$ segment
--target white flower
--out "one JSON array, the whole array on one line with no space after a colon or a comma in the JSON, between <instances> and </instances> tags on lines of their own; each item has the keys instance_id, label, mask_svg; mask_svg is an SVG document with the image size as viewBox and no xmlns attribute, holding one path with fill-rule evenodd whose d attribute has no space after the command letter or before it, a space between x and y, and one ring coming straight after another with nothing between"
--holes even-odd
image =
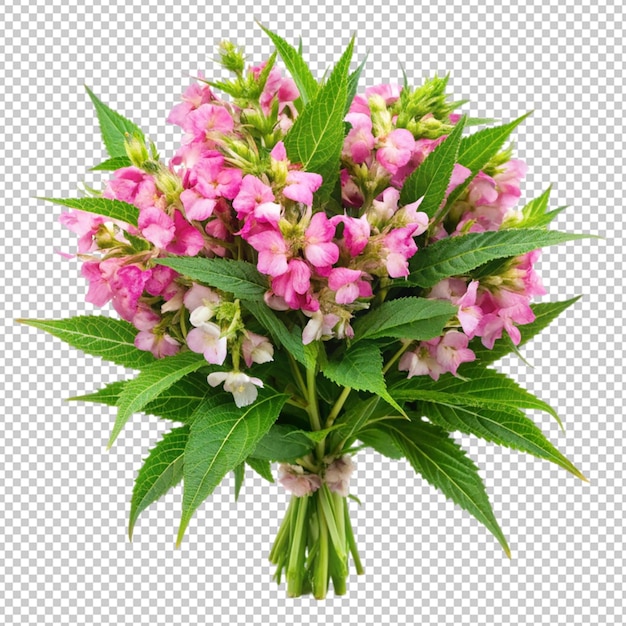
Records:
<instances>
[{"instance_id":1,"label":"white flower","mask_svg":"<svg viewBox=\"0 0 626 626\"><path fill-rule=\"evenodd\" d=\"M234 371L232 372L215 372L208 375L207 381L213 388L224 382L224 390L233 394L235 403L239 408L250 405L256 400L258 393L257 387L263 388L263 383L260 379L249 376L241 372Z\"/></svg>"},{"instance_id":2,"label":"white flower","mask_svg":"<svg viewBox=\"0 0 626 626\"><path fill-rule=\"evenodd\" d=\"M209 306L204 305L196 308L191 312L190 317L190 321L193 326L199 327L208 322L214 316L215 312L214 308Z\"/></svg>"}]
</instances>

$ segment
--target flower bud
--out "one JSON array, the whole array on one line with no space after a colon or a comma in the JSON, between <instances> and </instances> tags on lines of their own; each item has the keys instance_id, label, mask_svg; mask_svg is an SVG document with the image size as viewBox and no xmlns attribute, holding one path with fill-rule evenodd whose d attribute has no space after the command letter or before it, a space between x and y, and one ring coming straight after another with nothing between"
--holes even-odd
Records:
<instances>
[{"instance_id":1,"label":"flower bud","mask_svg":"<svg viewBox=\"0 0 626 626\"><path fill-rule=\"evenodd\" d=\"M145 163L151 159L144 141L135 134L126 133L125 144L125 150L128 157L132 164L142 170Z\"/></svg>"}]
</instances>

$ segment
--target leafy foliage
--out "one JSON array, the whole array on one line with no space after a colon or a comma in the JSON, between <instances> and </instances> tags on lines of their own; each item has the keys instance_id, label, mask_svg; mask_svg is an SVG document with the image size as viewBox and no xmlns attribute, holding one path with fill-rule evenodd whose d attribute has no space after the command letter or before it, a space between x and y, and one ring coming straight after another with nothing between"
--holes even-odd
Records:
<instances>
[{"instance_id":1,"label":"leafy foliage","mask_svg":"<svg viewBox=\"0 0 626 626\"><path fill-rule=\"evenodd\" d=\"M118 411L114 426L107 447L110 448L132 414L141 410L148 404L177 381L207 364L203 356L192 352L183 352L176 355L161 359L156 361L148 367L145 367L139 375L126 383L117 403Z\"/></svg>"},{"instance_id":2,"label":"leafy foliage","mask_svg":"<svg viewBox=\"0 0 626 626\"><path fill-rule=\"evenodd\" d=\"M143 133L139 127L101 102L89 88L85 86L87 92L95 107L103 140L108 153L113 158L126 156L125 143L127 134L138 138L145 143L145 138Z\"/></svg>"},{"instance_id":3,"label":"leafy foliage","mask_svg":"<svg viewBox=\"0 0 626 626\"><path fill-rule=\"evenodd\" d=\"M511 225L517 228L540 228L545 227L560 213L567 207L562 207L549 211L547 210L551 189L551 185L545 192L525 205L521 212L522 217L520 221Z\"/></svg>"},{"instance_id":4,"label":"leafy foliage","mask_svg":"<svg viewBox=\"0 0 626 626\"><path fill-rule=\"evenodd\" d=\"M129 523L129 538L132 539L133 531L140 513L182 480L184 453L189 434L189 426L183 426L172 430L164 436L150 452L136 478L131 503L131 509Z\"/></svg>"},{"instance_id":5,"label":"leafy foliage","mask_svg":"<svg viewBox=\"0 0 626 626\"><path fill-rule=\"evenodd\" d=\"M296 426L288 424L274 424L263 438L259 440L254 450L251 454L249 458L260 460L288 462L293 461L309 453L313 447L314 443Z\"/></svg>"},{"instance_id":6,"label":"leafy foliage","mask_svg":"<svg viewBox=\"0 0 626 626\"><path fill-rule=\"evenodd\" d=\"M114 171L118 169L131 166L132 164L130 160L127 156L117 156L119 157L110 158L91 168L92 171Z\"/></svg>"},{"instance_id":7,"label":"leafy foliage","mask_svg":"<svg viewBox=\"0 0 626 626\"><path fill-rule=\"evenodd\" d=\"M467 234L439 240L418 251L411 260L412 271L408 280L410 284L426 288L433 286L443 279L453 276L463 276L475 268L493 259L517 256L545 246L549 246L584 238L589 236L539 229L511 229Z\"/></svg>"},{"instance_id":8,"label":"leafy foliage","mask_svg":"<svg viewBox=\"0 0 626 626\"><path fill-rule=\"evenodd\" d=\"M134 342L137 331L131 324L125 321L99 316L79 316L62 320L34 320L21 319L17 321L47 332L59 338L74 347L88 354L99 357L125 367L135 369L140 369L148 366L156 361L151 353L139 350L135 347Z\"/></svg>"},{"instance_id":9,"label":"leafy foliage","mask_svg":"<svg viewBox=\"0 0 626 626\"><path fill-rule=\"evenodd\" d=\"M499 541L506 554L510 557L510 549L493 513L488 497L476 466L466 455L465 451L442 429L426 422L416 420L411 422L401 421L384 423L380 428L388 432L396 444L403 452L415 471L423 476L430 484L439 489L449 498L466 510L485 526Z\"/></svg>"},{"instance_id":10,"label":"leafy foliage","mask_svg":"<svg viewBox=\"0 0 626 626\"><path fill-rule=\"evenodd\" d=\"M118 200L99 197L89 197L73 199L55 198L46 197L41 199L71 208L77 209L100 215L132 225L137 226L139 211L134 205Z\"/></svg>"}]
</instances>

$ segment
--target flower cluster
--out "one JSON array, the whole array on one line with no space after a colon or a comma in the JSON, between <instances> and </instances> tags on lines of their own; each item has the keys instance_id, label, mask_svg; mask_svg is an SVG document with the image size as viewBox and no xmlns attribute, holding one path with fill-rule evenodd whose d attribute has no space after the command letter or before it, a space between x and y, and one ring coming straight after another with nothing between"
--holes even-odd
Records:
<instances>
[{"instance_id":1,"label":"flower cluster","mask_svg":"<svg viewBox=\"0 0 626 626\"><path fill-rule=\"evenodd\" d=\"M61 222L77 234L83 276L89 281L87 301L100 307L110 301L119 315L137 328L136 347L163 358L185 348L203 354L210 365L224 366L229 358L232 369L209 375L210 385L223 384L241 406L254 401L261 380L240 371L242 357L246 367L272 360L274 349L268 338L248 330L245 313L230 295L196 283L154 260L172 255L232 258L250 260L267 280L265 303L275 311L293 311L305 316L302 343L353 338L352 319L394 280L409 276L409 262L421 245L466 233L499 229L512 216L525 166L505 152L474 176L453 204L445 219L434 224L417 201L403 205L400 200L404 182L446 138L460 118L440 96L446 81L434 79L415 91L392 85L373 86L354 99L344 120L348 125L340 161L340 205L332 213L315 204L315 195L324 183L323 177L289 160L283 139L297 118L299 93L293 81L268 62L244 71L233 50L225 48L222 57L239 75L231 85L234 102L219 99L207 83L192 83L167 119L183 130L182 144L167 166L136 137L128 137L126 148L131 165L115 170L101 196L131 204L139 210L137 227L80 210L62 214ZM424 294L427 298L449 300L459 311L441 336L408 347L398 366L410 376L455 373L459 365L475 358L467 343L477 335L488 348L506 331L515 343L519 342L518 325L533 321L529 298L544 292L532 266L538 255L533 252L506 263L493 274L479 278L447 278ZM470 177L470 169L456 162L443 201Z\"/></svg>"}]
</instances>

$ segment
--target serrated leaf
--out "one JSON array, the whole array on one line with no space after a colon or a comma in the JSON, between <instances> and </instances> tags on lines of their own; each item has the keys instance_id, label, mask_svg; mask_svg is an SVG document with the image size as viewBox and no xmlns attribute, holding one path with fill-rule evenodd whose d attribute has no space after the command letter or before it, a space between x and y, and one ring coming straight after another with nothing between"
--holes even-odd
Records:
<instances>
[{"instance_id":1,"label":"serrated leaf","mask_svg":"<svg viewBox=\"0 0 626 626\"><path fill-rule=\"evenodd\" d=\"M123 168L131 166L132 164L130 160L127 156L118 156L104 161L97 165L91 168L91 171L114 171Z\"/></svg>"},{"instance_id":2,"label":"serrated leaf","mask_svg":"<svg viewBox=\"0 0 626 626\"><path fill-rule=\"evenodd\" d=\"M258 474L263 478L269 482L274 483L274 478L272 474L270 461L266 460L257 459L252 457L248 457L245 462Z\"/></svg>"},{"instance_id":3,"label":"serrated leaf","mask_svg":"<svg viewBox=\"0 0 626 626\"><path fill-rule=\"evenodd\" d=\"M261 460L285 462L293 461L309 453L314 446L314 442L309 439L298 427L287 424L274 424L263 438L259 440L255 448L249 458Z\"/></svg>"},{"instance_id":4,"label":"serrated leaf","mask_svg":"<svg viewBox=\"0 0 626 626\"><path fill-rule=\"evenodd\" d=\"M434 425L422 421L402 422L398 421L380 426L390 433L398 447L403 451L414 470L433 486L442 491L442 493L471 514L489 530L500 543L506 554L510 557L510 549L493 513L483 482L478 473L478 469L465 452L445 431Z\"/></svg>"},{"instance_id":5,"label":"serrated leaf","mask_svg":"<svg viewBox=\"0 0 626 626\"><path fill-rule=\"evenodd\" d=\"M379 403L380 398L376 395L365 400L361 399L354 401L340 414L335 423L337 431L331 435L330 446L332 450L344 441L349 446L354 439L360 436L361 431L365 426L374 413Z\"/></svg>"},{"instance_id":6,"label":"serrated leaf","mask_svg":"<svg viewBox=\"0 0 626 626\"><path fill-rule=\"evenodd\" d=\"M424 298L408 297L386 301L375 309L358 318L354 325L354 337L353 344L363 339L375 339L387 337L418 340L427 340L440 335L445 325L457 312L457 308L449 303L442 300L429 300Z\"/></svg>"},{"instance_id":7,"label":"serrated leaf","mask_svg":"<svg viewBox=\"0 0 626 626\"><path fill-rule=\"evenodd\" d=\"M531 308L535 315L535 319L532 323L518 326L521 334L521 340L518 347L524 344L540 333L544 329L559 315L569 307L579 300L581 296L579 296L563 301L531 304ZM476 338L471 342L469 346L474 352L476 356L476 361L484 365L487 365L496 361L505 356L513 351L511 342L504 338L496 340L493 349L489 350L481 344L480 339ZM460 369L460 373L463 374L464 369Z\"/></svg>"},{"instance_id":8,"label":"serrated leaf","mask_svg":"<svg viewBox=\"0 0 626 626\"><path fill-rule=\"evenodd\" d=\"M403 451L397 445L387 432L379 428L371 427L359 432L358 439L365 445L373 449L380 454L390 459L397 460L404 458Z\"/></svg>"},{"instance_id":9,"label":"serrated leaf","mask_svg":"<svg viewBox=\"0 0 626 626\"><path fill-rule=\"evenodd\" d=\"M466 405L497 410L501 408L524 409L533 409L546 412L555 418L562 428L562 424L555 410L549 405L518 385L518 383L502 373L471 363L463 371L463 379L447 373L437 381L424 376L405 379L395 384L392 389L394 396L397 400L443 402L456 405Z\"/></svg>"},{"instance_id":10,"label":"serrated leaf","mask_svg":"<svg viewBox=\"0 0 626 626\"><path fill-rule=\"evenodd\" d=\"M349 75L347 83L347 97L346 104L344 112L344 117L348 112L356 94L358 89L358 83L363 69L367 60L367 53L356 70Z\"/></svg>"},{"instance_id":11,"label":"serrated leaf","mask_svg":"<svg viewBox=\"0 0 626 626\"><path fill-rule=\"evenodd\" d=\"M245 261L218 258L184 257L168 257L161 259L155 259L156 263L169 267L189 278L232 294L235 298L246 299L261 299L268 288L267 278L259 273L254 265Z\"/></svg>"},{"instance_id":12,"label":"serrated leaf","mask_svg":"<svg viewBox=\"0 0 626 626\"><path fill-rule=\"evenodd\" d=\"M189 435L189 426L183 426L172 430L163 437L150 452L136 478L133 490L129 523L129 537L131 541L136 522L140 514L149 506L182 480L184 451Z\"/></svg>"},{"instance_id":13,"label":"serrated leaf","mask_svg":"<svg viewBox=\"0 0 626 626\"><path fill-rule=\"evenodd\" d=\"M315 98L306 105L284 138L284 142L287 154L292 163L301 163L303 170L320 174L323 179L322 187L316 192L316 198L320 201L324 201L332 191L339 174L339 161L344 139L344 125L343 120L347 100L348 72L354 45L354 38L337 64L326 83L320 88Z\"/></svg>"},{"instance_id":14,"label":"serrated leaf","mask_svg":"<svg viewBox=\"0 0 626 626\"><path fill-rule=\"evenodd\" d=\"M194 512L200 505L214 490L226 474L248 457L279 415L287 396L270 389L260 389L257 401L249 406L238 409L234 403L225 404L215 407L200 405L191 426L190 435L185 452L184 474L183 510L176 545L180 546L185 531Z\"/></svg>"},{"instance_id":15,"label":"serrated leaf","mask_svg":"<svg viewBox=\"0 0 626 626\"><path fill-rule=\"evenodd\" d=\"M530 115L530 112L505 125L482 130L466 137L460 143L457 160L462 165L471 170L471 174L464 183L460 185L452 191L446 202L446 206L443 212L444 215L465 190L478 172L498 153L513 130Z\"/></svg>"},{"instance_id":16,"label":"serrated leaf","mask_svg":"<svg viewBox=\"0 0 626 626\"><path fill-rule=\"evenodd\" d=\"M99 197L89 197L72 199L68 198L58 198L40 197L39 199L54 203L60 205L100 215L136 226L139 215L139 209L133 205L119 200Z\"/></svg>"},{"instance_id":17,"label":"serrated leaf","mask_svg":"<svg viewBox=\"0 0 626 626\"><path fill-rule=\"evenodd\" d=\"M405 205L416 202L419 198L423 198L419 206L419 211L424 212L432 219L444 200L446 191L456 162L463 130L465 126L465 116L456 125L448 137L432 152L428 155L424 161L406 180L402 188L400 196L400 205Z\"/></svg>"},{"instance_id":18,"label":"serrated leaf","mask_svg":"<svg viewBox=\"0 0 626 626\"><path fill-rule=\"evenodd\" d=\"M568 241L582 239L590 236L537 229L511 229L505 230L466 234L439 240L418 251L411 260L412 271L408 279L409 284L427 288L436 285L439 281L452 276L464 276L477 267L493 259L517 256L539 248L558 244Z\"/></svg>"},{"instance_id":19,"label":"serrated leaf","mask_svg":"<svg viewBox=\"0 0 626 626\"><path fill-rule=\"evenodd\" d=\"M301 100L305 105L314 98L317 93L319 86L317 82L303 58L300 52L294 48L285 40L265 27L261 26L264 32L270 37L293 79L299 92Z\"/></svg>"},{"instance_id":20,"label":"serrated leaf","mask_svg":"<svg viewBox=\"0 0 626 626\"><path fill-rule=\"evenodd\" d=\"M209 387L206 376L199 374L189 374L170 385L165 392L161 393L153 400L144 406L142 410L144 413L157 416L163 419L185 423L190 423L193 415L198 406L206 399L207 393L215 395L215 391Z\"/></svg>"},{"instance_id":21,"label":"serrated leaf","mask_svg":"<svg viewBox=\"0 0 626 626\"><path fill-rule=\"evenodd\" d=\"M186 375L208 365L203 356L192 352L183 352L176 355L156 360L149 367L144 367L141 373L135 378L127 382L118 400L118 412L107 447L109 450L117 437L132 414L142 410L149 403L175 383Z\"/></svg>"},{"instance_id":22,"label":"serrated leaf","mask_svg":"<svg viewBox=\"0 0 626 626\"><path fill-rule=\"evenodd\" d=\"M127 381L117 381L107 384L106 386L99 390L92 393L68 398L67 401L76 401L100 403L110 406L116 406L120 395Z\"/></svg>"},{"instance_id":23,"label":"serrated leaf","mask_svg":"<svg viewBox=\"0 0 626 626\"><path fill-rule=\"evenodd\" d=\"M245 477L245 462L240 462L233 470L235 480L234 489L234 493L235 501L238 501Z\"/></svg>"},{"instance_id":24,"label":"serrated leaf","mask_svg":"<svg viewBox=\"0 0 626 626\"><path fill-rule=\"evenodd\" d=\"M122 116L100 101L89 88L85 86L87 92L95 107L103 140L108 153L113 158L126 156L125 144L126 134L138 137L142 142L146 141L143 133L139 127L131 121Z\"/></svg>"},{"instance_id":25,"label":"serrated leaf","mask_svg":"<svg viewBox=\"0 0 626 626\"><path fill-rule=\"evenodd\" d=\"M429 420L450 431L458 431L468 434L472 434L499 445L519 450L540 458L548 460L562 467L581 479L586 480L579 470L549 442L535 423L519 410L505 407L495 409L465 405L457 405L442 399L436 402L416 402L417 413L427 416Z\"/></svg>"},{"instance_id":26,"label":"serrated leaf","mask_svg":"<svg viewBox=\"0 0 626 626\"><path fill-rule=\"evenodd\" d=\"M335 360L329 360L322 368L322 374L341 387L349 387L356 390L367 391L380 397L402 414L404 414L402 407L394 400L387 390L383 372L383 360L379 348L371 341L362 341L345 351Z\"/></svg>"},{"instance_id":27,"label":"serrated leaf","mask_svg":"<svg viewBox=\"0 0 626 626\"><path fill-rule=\"evenodd\" d=\"M511 226L515 228L541 228L545 227L559 214L568 207L561 207L549 212L548 209L549 198L552 188L550 185L545 192L525 205L521 212L521 219L517 222L511 222Z\"/></svg>"},{"instance_id":28,"label":"serrated leaf","mask_svg":"<svg viewBox=\"0 0 626 626\"><path fill-rule=\"evenodd\" d=\"M133 343L138 330L128 322L102 316L80 316L62 320L37 320L20 319L16 321L45 331L61 339L73 347L93 356L97 356L122 366L133 369L140 369L150 365L156 361L151 352L138 350Z\"/></svg>"}]
</instances>

